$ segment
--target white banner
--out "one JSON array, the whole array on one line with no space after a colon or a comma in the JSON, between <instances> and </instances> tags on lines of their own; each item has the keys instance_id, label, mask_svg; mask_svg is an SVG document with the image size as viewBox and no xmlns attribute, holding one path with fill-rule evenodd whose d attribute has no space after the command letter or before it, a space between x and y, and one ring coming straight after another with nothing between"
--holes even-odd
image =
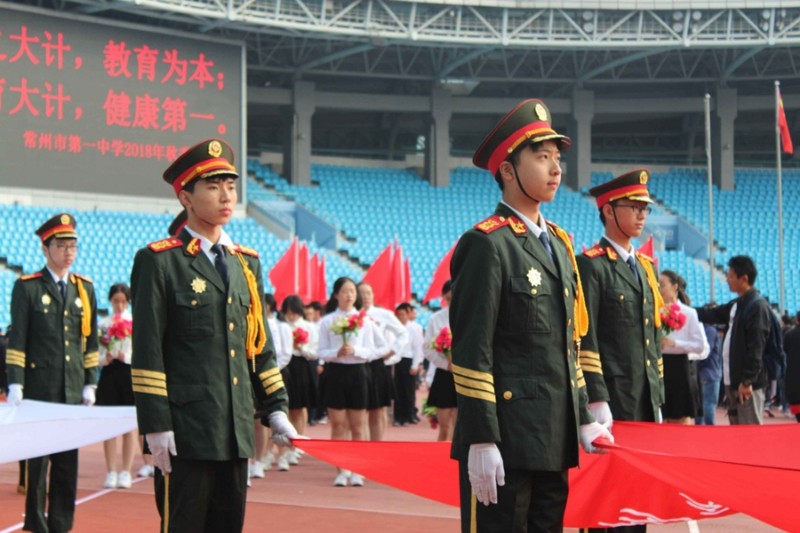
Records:
<instances>
[{"instance_id":1,"label":"white banner","mask_svg":"<svg viewBox=\"0 0 800 533\"><path fill-rule=\"evenodd\" d=\"M109 439L131 431L137 427L135 410L134 406L114 407L89 407L81 405L69 405L29 400L23 400L19 406L0 404L0 451L0 464L37 457L79 448Z\"/></svg>"}]
</instances>

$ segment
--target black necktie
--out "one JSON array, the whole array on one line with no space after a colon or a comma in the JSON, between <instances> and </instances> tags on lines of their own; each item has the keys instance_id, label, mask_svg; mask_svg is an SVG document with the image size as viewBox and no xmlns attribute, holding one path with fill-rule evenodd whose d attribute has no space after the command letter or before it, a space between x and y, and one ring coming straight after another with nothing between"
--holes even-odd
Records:
<instances>
[{"instance_id":1,"label":"black necktie","mask_svg":"<svg viewBox=\"0 0 800 533\"><path fill-rule=\"evenodd\" d=\"M228 272L228 267L226 259L224 253L223 247L218 244L214 244L216 245L211 246L211 250L216 254L215 257L214 265L216 269L221 277L225 285L226 289L228 288L229 279Z\"/></svg>"},{"instance_id":2,"label":"black necktie","mask_svg":"<svg viewBox=\"0 0 800 533\"><path fill-rule=\"evenodd\" d=\"M539 235L539 239L543 245L548 255L555 265L555 258L547 233L543 230Z\"/></svg>"},{"instance_id":3,"label":"black necktie","mask_svg":"<svg viewBox=\"0 0 800 533\"><path fill-rule=\"evenodd\" d=\"M62 298L62 303L66 303L66 284L63 280L59 280L57 283L59 287L61 296Z\"/></svg>"},{"instance_id":4,"label":"black necktie","mask_svg":"<svg viewBox=\"0 0 800 533\"><path fill-rule=\"evenodd\" d=\"M639 272L638 271L634 257L630 255L627 261L628 265L630 268L634 277L637 282L640 282Z\"/></svg>"}]
</instances>

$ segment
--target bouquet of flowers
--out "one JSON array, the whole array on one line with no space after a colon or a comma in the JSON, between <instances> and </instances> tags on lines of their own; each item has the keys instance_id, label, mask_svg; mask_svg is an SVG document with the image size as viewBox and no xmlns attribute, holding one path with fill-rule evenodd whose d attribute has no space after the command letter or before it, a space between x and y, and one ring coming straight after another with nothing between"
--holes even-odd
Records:
<instances>
[{"instance_id":1,"label":"bouquet of flowers","mask_svg":"<svg viewBox=\"0 0 800 533\"><path fill-rule=\"evenodd\" d=\"M309 338L309 333L304 329L298 327L293 330L293 344L295 349L299 350L308 342Z\"/></svg>"},{"instance_id":2,"label":"bouquet of flowers","mask_svg":"<svg viewBox=\"0 0 800 533\"><path fill-rule=\"evenodd\" d=\"M329 329L332 333L343 336L343 341L346 345L349 334L355 335L363 326L366 315L366 311L360 311L360 312L346 316L340 316L333 321Z\"/></svg>"},{"instance_id":3,"label":"bouquet of flowers","mask_svg":"<svg viewBox=\"0 0 800 533\"><path fill-rule=\"evenodd\" d=\"M113 353L119 350L118 346L126 339L132 337L132 321L123 318L121 314L115 314L112 318L112 324L106 328L101 328L101 334L99 338L100 344L105 347L107 351Z\"/></svg>"},{"instance_id":4,"label":"bouquet of flowers","mask_svg":"<svg viewBox=\"0 0 800 533\"><path fill-rule=\"evenodd\" d=\"M677 302L661 308L660 312L662 328L667 336L672 332L680 330L685 325L687 318L685 314L681 311L680 307Z\"/></svg>"},{"instance_id":5,"label":"bouquet of flowers","mask_svg":"<svg viewBox=\"0 0 800 533\"><path fill-rule=\"evenodd\" d=\"M431 429L437 429L438 425L438 409L435 407L427 405L427 397L423 400L422 411L423 415L428 418L430 423Z\"/></svg>"},{"instance_id":6,"label":"bouquet of flowers","mask_svg":"<svg viewBox=\"0 0 800 533\"><path fill-rule=\"evenodd\" d=\"M431 343L430 348L450 359L452 355L452 333L449 327L443 327L435 339Z\"/></svg>"}]
</instances>

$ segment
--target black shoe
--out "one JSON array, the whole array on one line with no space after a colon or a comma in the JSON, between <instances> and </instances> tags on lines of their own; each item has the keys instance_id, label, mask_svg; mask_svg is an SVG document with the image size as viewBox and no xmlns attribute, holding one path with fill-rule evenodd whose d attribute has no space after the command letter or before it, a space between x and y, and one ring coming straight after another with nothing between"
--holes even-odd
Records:
<instances>
[{"instance_id":1,"label":"black shoe","mask_svg":"<svg viewBox=\"0 0 800 533\"><path fill-rule=\"evenodd\" d=\"M416 424L420 422L421 421L420 418L419 418L415 416L412 420L411 423Z\"/></svg>"}]
</instances>

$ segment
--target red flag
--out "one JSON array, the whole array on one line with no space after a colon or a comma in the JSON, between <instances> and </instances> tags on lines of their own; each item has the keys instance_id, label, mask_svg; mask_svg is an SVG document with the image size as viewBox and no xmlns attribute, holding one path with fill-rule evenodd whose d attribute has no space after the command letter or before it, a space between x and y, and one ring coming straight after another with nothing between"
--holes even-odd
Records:
<instances>
[{"instance_id":1,"label":"red flag","mask_svg":"<svg viewBox=\"0 0 800 533\"><path fill-rule=\"evenodd\" d=\"M579 454L581 467L569 470L570 494L565 515L565 527L608 527L639 524L662 524L744 513L786 531L800 531L800 515L786 511L796 505L796 487L800 481L800 456L796 452L796 443L800 435L800 424L780 424L761 426L686 426L667 424L615 422L614 433L617 445L596 444L609 449L606 455ZM445 443L303 440L303 450L322 460L361 473L375 481L453 506L458 506L458 463L449 459L449 447ZM411 450L415 461L398 463L395 459L399 450ZM731 483L731 479L746 480L746 490L739 484ZM742 446L743 442L759 442L759 446ZM426 475L432 468L436 470L437 476Z\"/></svg>"},{"instance_id":2,"label":"red flag","mask_svg":"<svg viewBox=\"0 0 800 533\"><path fill-rule=\"evenodd\" d=\"M298 262L299 248L297 238L295 237L286 251L269 272L269 278L275 290L274 294L277 302L281 303L287 296L298 293Z\"/></svg>"},{"instance_id":3,"label":"red flag","mask_svg":"<svg viewBox=\"0 0 800 533\"><path fill-rule=\"evenodd\" d=\"M311 273L309 255L309 250L306 244L304 243L300 245L298 255L298 284L296 294L305 302L310 301L312 292L311 289Z\"/></svg>"},{"instance_id":4,"label":"red flag","mask_svg":"<svg viewBox=\"0 0 800 533\"><path fill-rule=\"evenodd\" d=\"M382 307L388 307L386 302L390 302L394 300L393 292L392 272L393 270L393 258L394 252L392 243L389 243L387 246L375 260L363 277L362 281L369 284L373 289L375 305Z\"/></svg>"},{"instance_id":5,"label":"red flag","mask_svg":"<svg viewBox=\"0 0 800 533\"><path fill-rule=\"evenodd\" d=\"M394 310L396 306L404 301L407 290L405 272L405 264L403 258L402 248L398 245L396 246L393 257L391 285L392 283L391 299L386 301L382 307L389 309Z\"/></svg>"},{"instance_id":6,"label":"red flag","mask_svg":"<svg viewBox=\"0 0 800 533\"><path fill-rule=\"evenodd\" d=\"M777 117L780 134L781 143L783 152L789 155L793 155L793 145L787 121L780 91L778 89L778 104Z\"/></svg>"},{"instance_id":7,"label":"red flag","mask_svg":"<svg viewBox=\"0 0 800 533\"><path fill-rule=\"evenodd\" d=\"M315 288L312 295L312 299L322 303L326 302L327 296L327 292L325 268L325 256L320 256L315 276Z\"/></svg>"},{"instance_id":8,"label":"red flag","mask_svg":"<svg viewBox=\"0 0 800 533\"><path fill-rule=\"evenodd\" d=\"M658 260L655 256L654 249L654 239L652 233L648 238L637 250L639 252L647 256L652 259L657 267L658 265Z\"/></svg>"},{"instance_id":9,"label":"red flag","mask_svg":"<svg viewBox=\"0 0 800 533\"><path fill-rule=\"evenodd\" d=\"M404 264L405 295L404 293L400 303L406 302L410 302L412 297L411 283L410 264L410 259L406 258Z\"/></svg>"},{"instance_id":10,"label":"red flag","mask_svg":"<svg viewBox=\"0 0 800 533\"><path fill-rule=\"evenodd\" d=\"M450 279L450 264L456 245L455 243L444 256L434 272L431 284L422 302L426 304L431 300L441 297L441 289L445 282Z\"/></svg>"}]
</instances>

